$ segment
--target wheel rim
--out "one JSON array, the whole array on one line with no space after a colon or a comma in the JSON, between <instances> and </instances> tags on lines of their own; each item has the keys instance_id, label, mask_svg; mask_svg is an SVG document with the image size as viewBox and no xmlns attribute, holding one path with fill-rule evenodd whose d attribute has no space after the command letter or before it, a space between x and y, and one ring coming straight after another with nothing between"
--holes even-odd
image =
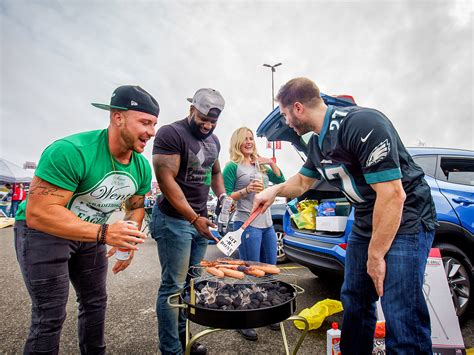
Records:
<instances>
[{"instance_id":1,"label":"wheel rim","mask_svg":"<svg viewBox=\"0 0 474 355\"><path fill-rule=\"evenodd\" d=\"M442 257L445 271L450 289L453 301L456 311L458 317L465 313L467 308L470 296L470 282L469 275L467 271L463 265L456 259L450 256Z\"/></svg>"},{"instance_id":2,"label":"wheel rim","mask_svg":"<svg viewBox=\"0 0 474 355\"><path fill-rule=\"evenodd\" d=\"M281 259L285 257L285 253L283 247L283 238L285 235L285 233L280 231L276 231L277 241L277 259Z\"/></svg>"}]
</instances>

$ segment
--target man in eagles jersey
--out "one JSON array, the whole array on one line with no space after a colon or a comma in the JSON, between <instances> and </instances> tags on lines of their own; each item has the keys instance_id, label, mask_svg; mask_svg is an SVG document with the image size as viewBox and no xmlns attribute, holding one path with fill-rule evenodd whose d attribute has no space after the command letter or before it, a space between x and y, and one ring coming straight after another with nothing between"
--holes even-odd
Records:
<instances>
[{"instance_id":1,"label":"man in eagles jersey","mask_svg":"<svg viewBox=\"0 0 474 355\"><path fill-rule=\"evenodd\" d=\"M311 131L315 133L308 143L308 159L298 173L286 182L266 189L255 197L254 208L262 204L268 209L277 195L292 198L302 195L318 180L324 179L341 190L355 208L355 218L347 248L344 283L341 292L344 311L341 342L342 354L371 354L376 320L376 301L380 297L386 321L386 343L387 353L402 354L431 354L430 319L422 289L426 260L433 240L436 221L434 206L422 169L414 163L392 124L385 115L374 109L353 106L344 108L327 106L321 98L318 87L308 78L294 78L280 89L276 99L288 125L301 135Z\"/></svg>"},{"instance_id":2,"label":"man in eagles jersey","mask_svg":"<svg viewBox=\"0 0 474 355\"><path fill-rule=\"evenodd\" d=\"M106 224L110 215L124 203L126 208L125 220L134 220L140 226L144 216L144 195L149 192L151 183L151 169L146 159L141 155L148 140L154 136L159 110L158 102L148 93L138 86L120 86L113 92L110 104L92 104L97 107L110 111L110 122L107 129L79 133L55 141L44 150L35 173L26 204L21 204L16 216L15 233L15 246L18 260L32 303L32 316L29 334L24 349L25 354L58 354L62 326L65 319L70 280L75 289L79 305L78 326L79 343L81 354L105 354L104 328L107 298L106 289L107 261L105 244L112 246L109 256L119 247L131 249L131 257L127 260L117 260L112 270L115 274L125 269L130 263L137 243L143 243L144 234L135 227L122 221Z\"/></svg>"}]
</instances>

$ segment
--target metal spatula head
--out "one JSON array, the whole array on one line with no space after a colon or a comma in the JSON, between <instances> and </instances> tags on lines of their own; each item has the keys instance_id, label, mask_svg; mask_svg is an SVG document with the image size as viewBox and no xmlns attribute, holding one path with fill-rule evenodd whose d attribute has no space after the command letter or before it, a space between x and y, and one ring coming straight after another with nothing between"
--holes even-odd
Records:
<instances>
[{"instance_id":1,"label":"metal spatula head","mask_svg":"<svg viewBox=\"0 0 474 355\"><path fill-rule=\"evenodd\" d=\"M241 236L244 231L241 227L238 231L229 232L216 244L218 249L224 254L228 256L232 255L237 249L241 243Z\"/></svg>"},{"instance_id":2,"label":"metal spatula head","mask_svg":"<svg viewBox=\"0 0 474 355\"><path fill-rule=\"evenodd\" d=\"M218 249L227 256L232 255L237 249L241 243L241 237L244 231L253 221L261 212L263 206L259 206L249 217L244 223L237 231L229 232L220 240L217 244Z\"/></svg>"}]
</instances>

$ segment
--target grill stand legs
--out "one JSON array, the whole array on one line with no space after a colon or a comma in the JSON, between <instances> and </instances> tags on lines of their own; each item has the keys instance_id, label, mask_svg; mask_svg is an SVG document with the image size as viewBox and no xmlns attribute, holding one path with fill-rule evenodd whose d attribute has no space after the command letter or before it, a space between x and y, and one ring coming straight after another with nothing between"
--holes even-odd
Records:
<instances>
[{"instance_id":1,"label":"grill stand legs","mask_svg":"<svg viewBox=\"0 0 474 355\"><path fill-rule=\"evenodd\" d=\"M208 328L196 334L190 339L190 331L189 320L186 320L186 344L185 355L190 355L191 347L197 340L209 334L220 331L228 330L230 329ZM306 336L309 329L309 325L306 319L302 317L297 315L293 315L284 321L293 321L297 320L303 322L305 327L297 342L292 354L296 355L302 343ZM284 326L283 322L280 322L280 328L282 336L285 349L286 355L289 355L290 353Z\"/></svg>"}]
</instances>

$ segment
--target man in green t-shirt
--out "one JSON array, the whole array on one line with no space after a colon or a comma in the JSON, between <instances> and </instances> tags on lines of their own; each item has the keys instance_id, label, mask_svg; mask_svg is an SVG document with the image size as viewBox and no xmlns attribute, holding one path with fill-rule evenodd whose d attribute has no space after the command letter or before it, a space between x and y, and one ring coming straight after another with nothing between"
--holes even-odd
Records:
<instances>
[{"instance_id":1,"label":"man in green t-shirt","mask_svg":"<svg viewBox=\"0 0 474 355\"><path fill-rule=\"evenodd\" d=\"M104 354L105 350L104 328L107 297L106 290L107 261L105 244L112 246L107 256L113 255L119 247L131 251L128 260L117 260L112 270L115 274L127 268L137 247L146 237L139 229L144 217L144 195L149 192L151 184L151 169L146 159L141 155L148 140L154 136L159 110L158 102L148 93L138 86L121 86L114 91L109 105L91 104L110 111L110 122L107 129L80 133L57 140L45 149L42 155L29 191L27 202L22 204L17 212L15 228L15 246L18 260L32 303L32 321L23 353L58 353L61 329L65 319L70 280L75 289L79 305L78 332L81 353ZM137 222L138 227L122 221L107 224L108 217L123 204L126 209L125 220Z\"/></svg>"}]
</instances>

